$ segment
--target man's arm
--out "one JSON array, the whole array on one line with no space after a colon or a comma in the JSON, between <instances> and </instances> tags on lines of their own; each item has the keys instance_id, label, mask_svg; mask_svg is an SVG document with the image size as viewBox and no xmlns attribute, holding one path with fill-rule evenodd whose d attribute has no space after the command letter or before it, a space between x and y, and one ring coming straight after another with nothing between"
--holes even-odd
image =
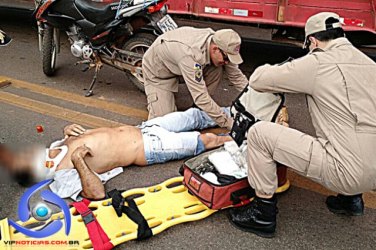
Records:
<instances>
[{"instance_id":1,"label":"man's arm","mask_svg":"<svg viewBox=\"0 0 376 250\"><path fill-rule=\"evenodd\" d=\"M270 65L268 64L258 67L250 77L249 84L252 88L259 92L288 93L301 93L312 94L314 86L314 81L317 74L319 63L314 55L310 54L301 58L279 65Z\"/></svg>"},{"instance_id":2,"label":"man's arm","mask_svg":"<svg viewBox=\"0 0 376 250\"><path fill-rule=\"evenodd\" d=\"M105 189L103 184L99 178L87 165L84 159L87 156L93 156L91 149L84 145L77 148L72 154L71 159L75 168L76 168L80 177L82 188L81 196L89 199L98 200L105 198Z\"/></svg>"},{"instance_id":3,"label":"man's arm","mask_svg":"<svg viewBox=\"0 0 376 250\"><path fill-rule=\"evenodd\" d=\"M226 65L224 66L226 75L227 75L230 81L239 92L243 90L248 84L248 80L246 77L239 68L239 66L230 62Z\"/></svg>"},{"instance_id":4,"label":"man's arm","mask_svg":"<svg viewBox=\"0 0 376 250\"><path fill-rule=\"evenodd\" d=\"M209 94L204 80L203 75L202 66L196 62L190 57L186 57L179 61L179 66L187 86L189 90L196 105L208 114L219 126L224 127L231 129L233 123L233 119L223 112L218 104L216 104Z\"/></svg>"}]
</instances>

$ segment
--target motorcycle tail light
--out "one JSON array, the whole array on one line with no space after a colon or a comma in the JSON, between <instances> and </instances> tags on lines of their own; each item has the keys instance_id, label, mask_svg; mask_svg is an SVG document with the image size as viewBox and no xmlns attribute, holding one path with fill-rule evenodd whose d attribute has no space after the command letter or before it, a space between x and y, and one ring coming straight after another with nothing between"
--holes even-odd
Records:
<instances>
[{"instance_id":1,"label":"motorcycle tail light","mask_svg":"<svg viewBox=\"0 0 376 250\"><path fill-rule=\"evenodd\" d=\"M162 1L153 6L149 6L147 9L149 13L154 13L160 11L163 7L167 1L168 0L163 0L165 1Z\"/></svg>"}]
</instances>

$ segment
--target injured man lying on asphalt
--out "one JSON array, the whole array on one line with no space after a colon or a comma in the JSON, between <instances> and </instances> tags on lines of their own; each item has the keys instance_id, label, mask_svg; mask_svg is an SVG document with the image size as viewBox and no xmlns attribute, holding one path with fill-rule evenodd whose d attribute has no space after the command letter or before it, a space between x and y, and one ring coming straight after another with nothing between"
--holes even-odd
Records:
<instances>
[{"instance_id":1,"label":"injured man lying on asphalt","mask_svg":"<svg viewBox=\"0 0 376 250\"><path fill-rule=\"evenodd\" d=\"M216 126L215 122L204 112L196 108L191 108L184 112L176 112L144 122L138 126L124 126L113 128L101 128L86 130L79 125L73 124L64 128L65 139L51 144L50 148L29 149L28 153L24 150L17 153L10 150L3 145L0 145L0 164L4 166L14 175L20 174L32 176L34 181L41 181L47 179L55 179L50 185L51 190L63 198L71 197L74 201L82 197L97 200L105 197L104 183L123 171L122 167L133 165L144 166L183 158L200 154L206 150L222 146L224 142L232 140L230 136L218 136L212 133L201 133L194 131Z\"/></svg>"}]
</instances>

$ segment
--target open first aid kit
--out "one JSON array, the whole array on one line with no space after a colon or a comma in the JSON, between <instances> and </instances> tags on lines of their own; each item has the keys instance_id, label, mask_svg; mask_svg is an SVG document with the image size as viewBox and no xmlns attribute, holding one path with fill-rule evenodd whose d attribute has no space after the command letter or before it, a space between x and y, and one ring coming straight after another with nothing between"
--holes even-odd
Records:
<instances>
[{"instance_id":1,"label":"open first aid kit","mask_svg":"<svg viewBox=\"0 0 376 250\"><path fill-rule=\"evenodd\" d=\"M283 105L284 99L282 95L277 95L266 93L260 93L255 91L249 87L246 87L234 102L231 108L231 113L234 118L234 125L230 134L235 141L226 142L224 146L218 149L210 151L185 161L179 172L184 176L183 183L192 195L196 196L201 202L210 208L216 210L225 208L231 206L236 206L245 204L249 202L251 198L255 196L254 190L250 187L247 177L248 173L246 135L249 128L258 121L262 120L274 122ZM286 191L290 185L287 179L285 166L277 166L278 184L278 188L277 193Z\"/></svg>"}]
</instances>

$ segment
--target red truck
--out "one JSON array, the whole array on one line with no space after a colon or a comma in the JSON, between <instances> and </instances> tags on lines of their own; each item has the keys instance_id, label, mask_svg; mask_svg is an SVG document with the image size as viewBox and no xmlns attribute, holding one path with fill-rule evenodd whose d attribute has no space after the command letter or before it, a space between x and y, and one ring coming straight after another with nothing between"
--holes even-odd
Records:
<instances>
[{"instance_id":1,"label":"red truck","mask_svg":"<svg viewBox=\"0 0 376 250\"><path fill-rule=\"evenodd\" d=\"M239 32L243 38L259 39L264 41L285 42L301 45L304 38L304 26L308 17L319 12L328 11L336 12L341 16L347 35L352 42L359 46L366 45L376 45L376 0L331 0L327 1L321 0L170 0L166 3L169 7L169 13L173 15L175 21L181 25L188 25L200 27L213 27L214 29L230 27Z\"/></svg>"}]
</instances>

